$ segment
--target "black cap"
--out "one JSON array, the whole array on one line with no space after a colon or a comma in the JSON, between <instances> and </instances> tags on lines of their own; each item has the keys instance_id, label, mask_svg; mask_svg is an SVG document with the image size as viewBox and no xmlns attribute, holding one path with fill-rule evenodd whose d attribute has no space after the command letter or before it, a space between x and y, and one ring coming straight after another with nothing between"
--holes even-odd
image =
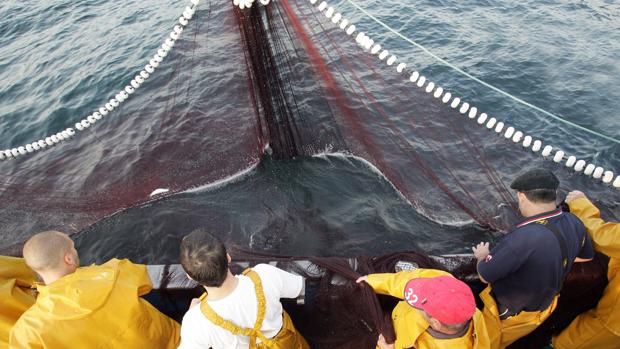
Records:
<instances>
[{"instance_id":1,"label":"black cap","mask_svg":"<svg viewBox=\"0 0 620 349\"><path fill-rule=\"evenodd\" d=\"M559 183L558 179L551 171L543 169L535 169L526 172L520 175L511 183L510 188L520 191L527 191L539 189L544 189L557 190Z\"/></svg>"}]
</instances>

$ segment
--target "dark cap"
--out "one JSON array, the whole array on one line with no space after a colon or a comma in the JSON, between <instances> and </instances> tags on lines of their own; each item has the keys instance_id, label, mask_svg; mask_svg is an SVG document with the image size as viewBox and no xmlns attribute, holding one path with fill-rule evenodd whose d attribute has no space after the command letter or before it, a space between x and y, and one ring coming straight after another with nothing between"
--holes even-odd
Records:
<instances>
[{"instance_id":1,"label":"dark cap","mask_svg":"<svg viewBox=\"0 0 620 349\"><path fill-rule=\"evenodd\" d=\"M520 191L528 191L532 190L541 189L557 190L559 185L559 181L557 177L550 171L543 169L535 169L526 172L520 175L511 183L510 188Z\"/></svg>"}]
</instances>

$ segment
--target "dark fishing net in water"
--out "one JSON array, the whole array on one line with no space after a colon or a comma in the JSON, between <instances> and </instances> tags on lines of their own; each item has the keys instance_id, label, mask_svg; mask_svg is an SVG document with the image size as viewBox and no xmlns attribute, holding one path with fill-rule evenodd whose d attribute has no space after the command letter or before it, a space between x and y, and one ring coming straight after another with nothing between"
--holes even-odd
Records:
<instances>
[{"instance_id":1,"label":"dark fishing net in water","mask_svg":"<svg viewBox=\"0 0 620 349\"><path fill-rule=\"evenodd\" d=\"M168 188L173 195L205 184L213 184L256 166L265 154L282 161L325 153L340 153L364 159L374 166L418 213L442 226L476 225L484 229L505 231L518 218L515 200L507 185L521 169L544 166L559 175L562 192L578 187L593 197L607 219L620 220L620 192L544 159L502 137L496 137L432 95L406 82L407 77L359 50L353 39L322 18L307 2L282 0L242 11L234 6L217 3L201 8L166 61L141 88L107 118L73 140L17 160L0 162L3 180L0 184L0 252L17 254L22 241L40 230L53 229L76 233L124 209L158 204L148 195L157 188ZM316 307L332 313L301 325L307 335L321 347L371 347L384 324L388 301L375 301L370 291L350 283L358 274L336 259L315 259L315 263L328 273L349 279L349 283L335 286L321 278ZM79 238L93 242L101 255L117 255L105 228ZM392 271L394 258L403 256L390 256L385 259L363 259L361 272ZM178 243L184 232L180 228L150 242L156 247ZM235 219L214 212L201 213L225 227ZM124 231L124 235L138 235L141 241L151 241L150 231ZM420 267L444 267L418 253ZM458 277L468 274L467 270L454 270ZM318 333L333 327L331 334ZM601 279L601 271L592 274Z\"/></svg>"}]
</instances>

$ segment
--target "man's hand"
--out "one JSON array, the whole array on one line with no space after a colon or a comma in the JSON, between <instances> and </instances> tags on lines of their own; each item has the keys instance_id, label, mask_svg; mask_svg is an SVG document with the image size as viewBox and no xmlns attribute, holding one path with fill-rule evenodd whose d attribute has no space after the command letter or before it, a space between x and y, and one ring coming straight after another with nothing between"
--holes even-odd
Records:
<instances>
[{"instance_id":1,"label":"man's hand","mask_svg":"<svg viewBox=\"0 0 620 349\"><path fill-rule=\"evenodd\" d=\"M368 285L368 275L363 276L360 277L356 280L356 284L357 282L358 284L362 282L362 281L367 283Z\"/></svg>"},{"instance_id":2,"label":"man's hand","mask_svg":"<svg viewBox=\"0 0 620 349\"><path fill-rule=\"evenodd\" d=\"M396 346L392 343L393 344L388 344L382 334L380 334L378 339L377 346L381 349L394 349L395 347Z\"/></svg>"},{"instance_id":3,"label":"man's hand","mask_svg":"<svg viewBox=\"0 0 620 349\"><path fill-rule=\"evenodd\" d=\"M566 203L570 203L575 200L581 198L587 198L586 196L583 192L579 191L572 191L570 192L569 192L565 200Z\"/></svg>"},{"instance_id":4,"label":"man's hand","mask_svg":"<svg viewBox=\"0 0 620 349\"><path fill-rule=\"evenodd\" d=\"M473 253L476 258L478 262L480 262L486 258L490 253L489 248L489 243L487 242L480 242L477 246L473 247L472 248Z\"/></svg>"}]
</instances>

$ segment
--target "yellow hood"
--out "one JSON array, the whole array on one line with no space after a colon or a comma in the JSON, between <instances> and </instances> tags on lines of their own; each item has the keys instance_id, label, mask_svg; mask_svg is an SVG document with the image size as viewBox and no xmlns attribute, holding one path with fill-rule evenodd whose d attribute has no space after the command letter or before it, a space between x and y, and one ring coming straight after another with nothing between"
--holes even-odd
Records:
<instances>
[{"instance_id":1,"label":"yellow hood","mask_svg":"<svg viewBox=\"0 0 620 349\"><path fill-rule=\"evenodd\" d=\"M73 273L65 276L46 286L42 285L37 286L39 293L37 304L42 312L53 319L64 320L69 320L82 318L87 316L104 305L107 301L117 281L118 274L118 270L104 265L99 266L93 266L86 268L79 268Z\"/></svg>"}]
</instances>

